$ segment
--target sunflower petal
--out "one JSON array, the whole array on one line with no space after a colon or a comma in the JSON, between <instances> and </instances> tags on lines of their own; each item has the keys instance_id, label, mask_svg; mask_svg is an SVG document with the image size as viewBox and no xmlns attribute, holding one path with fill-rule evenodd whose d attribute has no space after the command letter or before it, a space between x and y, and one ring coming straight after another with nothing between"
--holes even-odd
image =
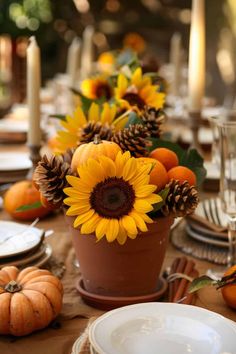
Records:
<instances>
[{"instance_id":1,"label":"sunflower petal","mask_svg":"<svg viewBox=\"0 0 236 354\"><path fill-rule=\"evenodd\" d=\"M151 194L151 195L146 197L141 200L144 200L145 198L145 201L151 204L154 204L162 202L163 200L161 196L157 194Z\"/></svg>"},{"instance_id":2,"label":"sunflower petal","mask_svg":"<svg viewBox=\"0 0 236 354\"><path fill-rule=\"evenodd\" d=\"M134 219L137 226L142 232L144 232L148 231L148 229L144 220L141 215L143 214L140 214L134 211L133 210L130 214L130 216Z\"/></svg>"},{"instance_id":3,"label":"sunflower petal","mask_svg":"<svg viewBox=\"0 0 236 354\"><path fill-rule=\"evenodd\" d=\"M141 185L143 186L136 187L135 190L135 196L139 198L142 198L147 197L154 192L155 192L156 188L157 188L156 185Z\"/></svg>"},{"instance_id":4,"label":"sunflower petal","mask_svg":"<svg viewBox=\"0 0 236 354\"><path fill-rule=\"evenodd\" d=\"M95 211L92 209L88 210L90 211L85 212L85 213L78 216L77 217L74 222L74 228L76 228L80 225L86 222L87 221L94 215Z\"/></svg>"},{"instance_id":5,"label":"sunflower petal","mask_svg":"<svg viewBox=\"0 0 236 354\"><path fill-rule=\"evenodd\" d=\"M106 238L108 242L113 242L116 238L118 234L119 230L119 223L117 219L110 219L109 222L108 227L106 233Z\"/></svg>"},{"instance_id":6,"label":"sunflower petal","mask_svg":"<svg viewBox=\"0 0 236 354\"><path fill-rule=\"evenodd\" d=\"M100 217L96 212L88 221L82 224L80 232L82 233L80 234L90 234L94 232L98 223L100 219Z\"/></svg>"},{"instance_id":7,"label":"sunflower petal","mask_svg":"<svg viewBox=\"0 0 236 354\"><path fill-rule=\"evenodd\" d=\"M99 110L99 105L93 102L90 107L88 113L88 120L91 121L97 122L98 121L100 117Z\"/></svg>"},{"instance_id":8,"label":"sunflower petal","mask_svg":"<svg viewBox=\"0 0 236 354\"><path fill-rule=\"evenodd\" d=\"M137 162L135 158L130 158L126 163L124 167L122 177L127 181L131 180L137 172Z\"/></svg>"},{"instance_id":9,"label":"sunflower petal","mask_svg":"<svg viewBox=\"0 0 236 354\"><path fill-rule=\"evenodd\" d=\"M131 216L127 215L123 216L121 220L122 220L122 224L125 229L129 235L130 234L136 235L138 232L135 221Z\"/></svg>"},{"instance_id":10,"label":"sunflower petal","mask_svg":"<svg viewBox=\"0 0 236 354\"><path fill-rule=\"evenodd\" d=\"M126 242L127 238L127 233L122 224L121 220L119 220L119 232L117 236L117 240L120 245L122 245Z\"/></svg>"},{"instance_id":11,"label":"sunflower petal","mask_svg":"<svg viewBox=\"0 0 236 354\"><path fill-rule=\"evenodd\" d=\"M105 218L101 218L100 222L99 220L97 227L96 228L95 234L96 232L96 238L99 240L104 236L107 230L109 222L109 219Z\"/></svg>"},{"instance_id":12,"label":"sunflower petal","mask_svg":"<svg viewBox=\"0 0 236 354\"><path fill-rule=\"evenodd\" d=\"M106 177L112 177L116 176L116 168L115 164L113 160L105 156L100 156L99 158L99 162L101 162L103 167L106 172Z\"/></svg>"},{"instance_id":13,"label":"sunflower petal","mask_svg":"<svg viewBox=\"0 0 236 354\"><path fill-rule=\"evenodd\" d=\"M136 199L134 203L134 208L137 212L142 213L147 213L153 210L153 208L151 204L144 199L145 200L141 199Z\"/></svg>"}]
</instances>

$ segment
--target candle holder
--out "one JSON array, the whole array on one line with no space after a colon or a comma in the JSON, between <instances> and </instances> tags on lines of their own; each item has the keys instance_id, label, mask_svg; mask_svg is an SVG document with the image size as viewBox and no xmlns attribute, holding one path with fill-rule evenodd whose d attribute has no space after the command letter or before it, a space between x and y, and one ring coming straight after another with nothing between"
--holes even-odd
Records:
<instances>
[{"instance_id":1,"label":"candle holder","mask_svg":"<svg viewBox=\"0 0 236 354\"><path fill-rule=\"evenodd\" d=\"M203 154L203 152L200 144L198 135L201 124L202 119L201 118L201 111L190 111L189 114L190 122L190 126L192 133L192 142L190 146L192 148L196 149L202 156Z\"/></svg>"},{"instance_id":2,"label":"candle holder","mask_svg":"<svg viewBox=\"0 0 236 354\"><path fill-rule=\"evenodd\" d=\"M27 179L32 179L34 171L38 163L41 159L40 153L41 145L38 145L28 144L30 158L32 162L32 166L27 175Z\"/></svg>"}]
</instances>

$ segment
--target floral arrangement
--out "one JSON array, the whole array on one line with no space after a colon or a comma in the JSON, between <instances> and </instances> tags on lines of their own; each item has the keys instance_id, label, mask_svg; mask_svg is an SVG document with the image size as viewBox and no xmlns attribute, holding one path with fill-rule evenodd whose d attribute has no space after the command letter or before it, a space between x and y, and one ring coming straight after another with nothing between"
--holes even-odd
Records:
<instances>
[{"instance_id":1,"label":"floral arrangement","mask_svg":"<svg viewBox=\"0 0 236 354\"><path fill-rule=\"evenodd\" d=\"M128 238L135 239L139 233L145 233L148 229L148 224L153 222L159 217L168 216L173 217L184 216L193 212L198 204L198 194L196 186L204 177L203 160L195 150L185 151L175 144L161 139L162 133L162 125L165 119L165 115L163 110L165 94L155 82L151 73L143 74L140 66L131 64L124 69L123 65L115 74L102 73L84 80L81 84L81 90L75 92L80 98L80 105L75 109L74 114L65 116L61 121L61 129L57 134L57 150L52 157L43 156L34 173L34 181L42 194L42 204L57 208L63 206L66 210L66 215L74 218L74 228L79 228L82 234L95 234L98 241L104 237L110 242L117 240L122 246Z\"/></svg>"}]
</instances>

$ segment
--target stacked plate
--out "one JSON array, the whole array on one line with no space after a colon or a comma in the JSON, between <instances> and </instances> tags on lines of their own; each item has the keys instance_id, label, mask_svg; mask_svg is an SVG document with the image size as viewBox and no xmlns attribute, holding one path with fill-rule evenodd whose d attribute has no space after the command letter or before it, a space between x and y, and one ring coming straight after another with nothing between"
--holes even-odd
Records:
<instances>
[{"instance_id":1,"label":"stacked plate","mask_svg":"<svg viewBox=\"0 0 236 354\"><path fill-rule=\"evenodd\" d=\"M108 312L95 320L89 329L89 341L91 345L90 354L153 354L157 353L166 354L186 354L190 353L195 354L235 354L236 346L236 324L220 315L202 308L189 305L176 304L172 303L143 303L124 307ZM74 344L72 354L79 354L80 347Z\"/></svg>"},{"instance_id":2,"label":"stacked plate","mask_svg":"<svg viewBox=\"0 0 236 354\"><path fill-rule=\"evenodd\" d=\"M32 165L32 163L27 153L13 152L1 152L0 155L0 184L3 183L9 183L18 181L24 179Z\"/></svg>"},{"instance_id":3,"label":"stacked plate","mask_svg":"<svg viewBox=\"0 0 236 354\"><path fill-rule=\"evenodd\" d=\"M188 235L193 238L201 242L221 247L228 247L227 224L227 217L223 212L221 207L221 203L220 199L216 198L207 199L202 202L200 202L194 214L187 218L186 229Z\"/></svg>"},{"instance_id":4,"label":"stacked plate","mask_svg":"<svg viewBox=\"0 0 236 354\"><path fill-rule=\"evenodd\" d=\"M51 257L52 251L51 247L48 244L44 243L44 231L34 227L13 222L4 221L0 221L0 268L7 266L13 265L20 268L24 268L30 266L41 266Z\"/></svg>"}]
</instances>

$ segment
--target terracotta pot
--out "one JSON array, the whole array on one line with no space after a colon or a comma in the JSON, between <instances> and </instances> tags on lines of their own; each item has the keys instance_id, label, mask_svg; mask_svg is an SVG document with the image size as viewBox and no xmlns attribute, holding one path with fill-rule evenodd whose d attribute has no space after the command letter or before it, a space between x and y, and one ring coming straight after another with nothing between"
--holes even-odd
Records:
<instances>
[{"instance_id":1,"label":"terracotta pot","mask_svg":"<svg viewBox=\"0 0 236 354\"><path fill-rule=\"evenodd\" d=\"M128 239L125 244L121 246L117 241L108 244L105 237L97 243L95 234L85 235L81 235L79 229L73 229L73 217L67 217L67 221L72 235L72 239L76 254L79 262L83 280L84 288L91 293L108 296L136 296L150 294L156 291L158 280L165 255L171 223L173 223L173 219L169 217L158 218L153 224L149 224L149 228L148 232L139 234L134 240Z\"/></svg>"}]
</instances>

